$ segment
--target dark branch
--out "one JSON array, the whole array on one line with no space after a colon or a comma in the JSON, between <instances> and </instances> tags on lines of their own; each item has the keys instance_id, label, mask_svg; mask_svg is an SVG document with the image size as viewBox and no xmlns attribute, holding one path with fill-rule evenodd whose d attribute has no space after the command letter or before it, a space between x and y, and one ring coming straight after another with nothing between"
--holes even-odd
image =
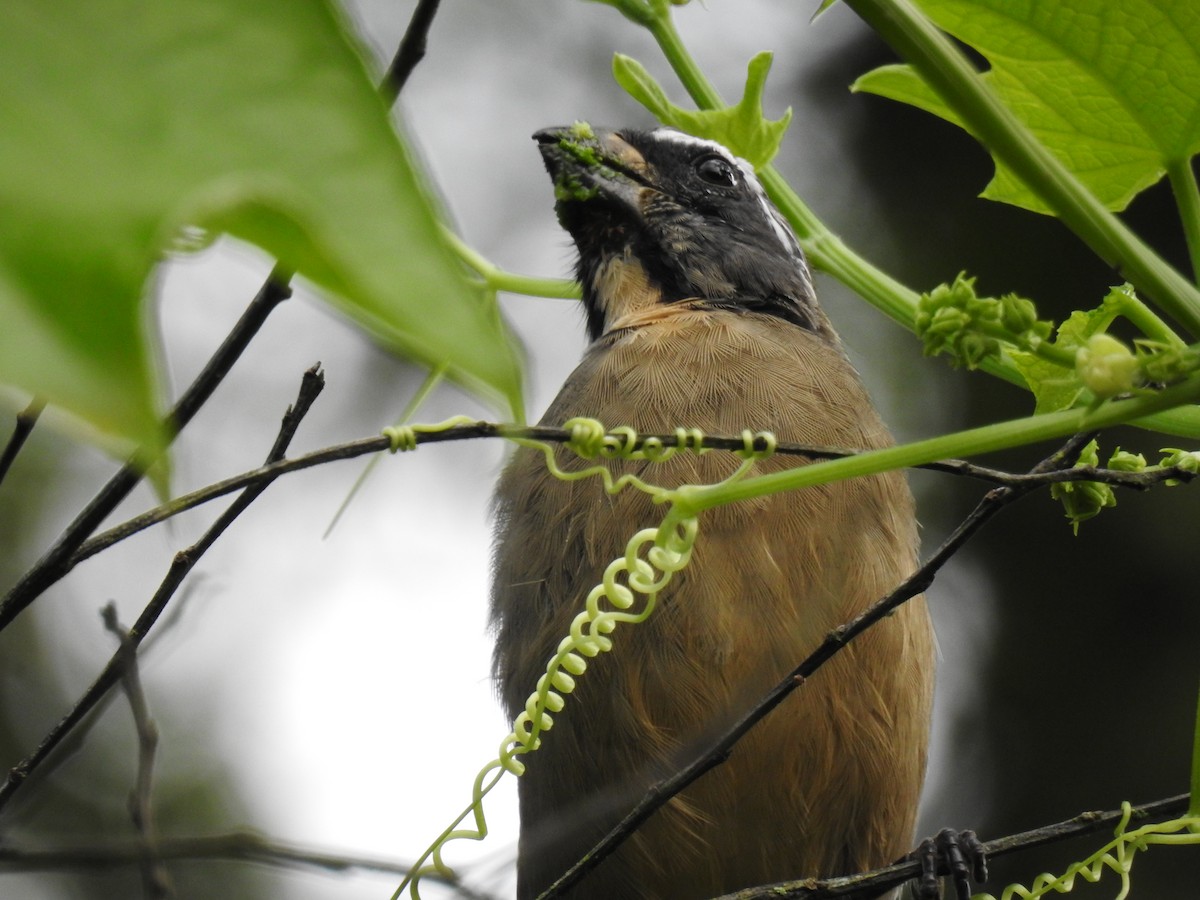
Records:
<instances>
[{"instance_id":1,"label":"dark branch","mask_svg":"<svg viewBox=\"0 0 1200 900\"><path fill-rule=\"evenodd\" d=\"M412 72L425 55L427 47L427 37L438 8L440 0L419 0L403 37L379 88L379 93L389 105L394 104Z\"/></svg>"},{"instance_id":2,"label":"dark branch","mask_svg":"<svg viewBox=\"0 0 1200 900\"><path fill-rule=\"evenodd\" d=\"M51 548L17 583L0 602L0 631L6 627L43 592L67 574L75 566L74 553L109 514L132 490L142 478L148 461L136 454L100 491L59 537ZM165 439L168 444L186 426L224 378L261 327L272 310L292 293L285 281L291 276L277 269L272 274L217 351L181 397L164 423Z\"/></svg>"},{"instance_id":3,"label":"dark branch","mask_svg":"<svg viewBox=\"0 0 1200 900\"><path fill-rule=\"evenodd\" d=\"M389 450L388 438L376 436L321 449L302 456L265 465L204 487L149 510L85 542L71 559L72 566L136 533L185 511L253 484L272 481L285 474L332 462ZM1082 466L1043 472L1014 474L957 459L919 465L915 468L972 478L1000 486L1030 488L1061 482L1094 481L1137 490L1145 490L1168 481L1191 482L1197 474L1179 467L1166 467L1137 472ZM571 433L561 428L542 426L523 427L480 421L435 432L416 432L417 444L485 438L524 438L560 443L571 440ZM859 451L782 443L776 447L776 454L801 456L811 459L835 459L853 455ZM741 437L710 435L703 438L703 447L719 450L742 450L746 444ZM639 435L634 447L642 448L648 440L657 440L667 447L678 446L676 435Z\"/></svg>"},{"instance_id":4,"label":"dark branch","mask_svg":"<svg viewBox=\"0 0 1200 900\"><path fill-rule=\"evenodd\" d=\"M804 660L690 763L668 778L650 787L636 806L573 866L540 895L540 900L562 896L612 853L661 807L707 772L725 761L741 738L853 639L913 597L927 589L943 565L994 516L1011 503L1033 490L1033 486L995 488L987 493L976 507L924 564L889 595L878 601L854 619L836 629ZM1032 470L1032 474L1055 470L1071 464L1091 436L1077 435Z\"/></svg>"},{"instance_id":5,"label":"dark branch","mask_svg":"<svg viewBox=\"0 0 1200 900\"><path fill-rule=\"evenodd\" d=\"M155 857L164 860L226 860L258 863L277 867L318 869L333 873L343 873L356 870L403 876L408 874L411 865L380 858L330 853L322 850L267 840L257 834L243 832L199 837L162 838L156 848ZM73 869L102 870L142 862L146 857L146 850L141 844L129 842L106 844L93 844L47 848L22 848L8 844L0 845L0 866L16 871L61 871ZM426 879L456 888L457 895L472 900L489 900L488 896L435 873L430 873Z\"/></svg>"},{"instance_id":6,"label":"dark branch","mask_svg":"<svg viewBox=\"0 0 1200 900\"><path fill-rule=\"evenodd\" d=\"M9 441L0 457L0 483L2 483L21 449L36 423L45 405L44 401L34 398L25 409L18 413L15 422L14 429Z\"/></svg>"},{"instance_id":7,"label":"dark branch","mask_svg":"<svg viewBox=\"0 0 1200 900\"><path fill-rule=\"evenodd\" d=\"M121 659L120 682L130 705L138 741L138 762L135 786L129 797L129 810L144 853L141 863L143 895L151 900L161 900L175 896L174 884L166 867L156 854L157 836L152 798L154 763L158 745L158 731L149 711L149 707L141 682L137 648L133 645L128 631L120 624L115 603L110 602L101 610L105 627L119 640L118 655Z\"/></svg>"},{"instance_id":8,"label":"dark branch","mask_svg":"<svg viewBox=\"0 0 1200 900\"><path fill-rule=\"evenodd\" d=\"M248 487L214 522L197 543L177 553L163 581L128 633L128 646L122 646L72 709L46 736L32 754L16 764L0 787L0 810L6 805L32 772L36 770L121 678L124 670L124 658L131 648L136 649L146 637L185 578L213 544L234 521L269 485L270 481ZM279 434L268 457L269 461L282 457L299 424L324 386L324 379L317 366L305 373L295 405L289 408L283 419Z\"/></svg>"},{"instance_id":9,"label":"dark branch","mask_svg":"<svg viewBox=\"0 0 1200 900\"><path fill-rule=\"evenodd\" d=\"M815 878L751 888L714 898L718 900L822 900L857 896L875 897L881 892L921 875L921 863L916 860L906 860L873 871L831 878ZM989 859L1109 829L1119 822L1123 815L1121 809L1101 812L1083 812L1072 819L983 843L983 847ZM1181 815L1188 810L1189 795L1179 795L1132 808L1131 825L1140 825Z\"/></svg>"}]
</instances>

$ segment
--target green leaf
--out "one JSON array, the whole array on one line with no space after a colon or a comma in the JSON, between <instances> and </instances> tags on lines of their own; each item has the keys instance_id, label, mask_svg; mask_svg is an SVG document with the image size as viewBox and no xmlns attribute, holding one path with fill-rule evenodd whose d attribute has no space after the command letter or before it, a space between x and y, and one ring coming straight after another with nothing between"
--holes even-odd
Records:
<instances>
[{"instance_id":1,"label":"green leaf","mask_svg":"<svg viewBox=\"0 0 1200 900\"><path fill-rule=\"evenodd\" d=\"M520 364L495 308L470 288L437 231L435 213L339 16L323 0L176 0L170 3L93 0L64 9L38 0L7 0L0 10L0 282L0 381L59 404L115 439L155 445L158 389L143 295L149 273L187 224L229 233L257 244L332 294L336 307L369 328L376 338L428 365L447 364L453 378L519 410Z\"/></svg>"},{"instance_id":2,"label":"green leaf","mask_svg":"<svg viewBox=\"0 0 1200 900\"><path fill-rule=\"evenodd\" d=\"M1039 414L1070 408L1078 402L1085 388L1076 371L1066 369L1031 352L1013 351L1010 356L1036 397L1035 413ZM1053 343L1057 346L1073 350L1085 347L1092 337L1103 333L1116 317L1110 294L1098 308L1085 311L1077 310L1058 327Z\"/></svg>"},{"instance_id":3,"label":"green leaf","mask_svg":"<svg viewBox=\"0 0 1200 900\"><path fill-rule=\"evenodd\" d=\"M978 50L992 65L984 77L1015 115L1110 209L1122 210L1137 193L1158 181L1170 164L1188 160L1200 150L1200 20L1194 0L918 0L918 4L939 27ZM914 105L961 125L941 100L907 66L888 66L859 78L852 89L871 92ZM996 175L982 196L1043 212L1046 206L1005 167L998 165Z\"/></svg>"},{"instance_id":4,"label":"green leaf","mask_svg":"<svg viewBox=\"0 0 1200 900\"><path fill-rule=\"evenodd\" d=\"M746 86L742 100L736 105L717 110L687 110L672 104L661 87L638 61L622 54L615 54L613 64L614 78L622 88L651 112L664 124L696 136L718 142L758 169L768 164L777 152L792 116L790 107L779 120L765 119L762 108L762 95L773 56L768 51L757 55L749 62Z\"/></svg>"}]
</instances>

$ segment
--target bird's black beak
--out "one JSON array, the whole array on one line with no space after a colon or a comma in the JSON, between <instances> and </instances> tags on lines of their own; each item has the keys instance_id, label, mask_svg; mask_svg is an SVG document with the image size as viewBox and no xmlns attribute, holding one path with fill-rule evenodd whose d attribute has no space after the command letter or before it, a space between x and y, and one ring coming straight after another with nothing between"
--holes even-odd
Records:
<instances>
[{"instance_id":1,"label":"bird's black beak","mask_svg":"<svg viewBox=\"0 0 1200 900\"><path fill-rule=\"evenodd\" d=\"M640 221L642 214L641 200L644 189L649 186L646 176L646 163L641 153L614 131L598 130L582 122L569 126L544 129L534 134L548 171L554 181L558 212L564 226L573 231L571 221L581 205L590 205L597 200L604 201L604 206L615 207Z\"/></svg>"}]
</instances>

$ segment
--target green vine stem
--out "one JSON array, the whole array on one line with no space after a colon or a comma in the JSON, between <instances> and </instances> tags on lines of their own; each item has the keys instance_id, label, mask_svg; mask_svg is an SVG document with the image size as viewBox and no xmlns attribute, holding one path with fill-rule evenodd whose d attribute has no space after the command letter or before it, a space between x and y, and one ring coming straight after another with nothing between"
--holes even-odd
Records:
<instances>
[{"instance_id":1,"label":"green vine stem","mask_svg":"<svg viewBox=\"0 0 1200 900\"><path fill-rule=\"evenodd\" d=\"M814 267L831 275L908 330L913 328L919 295L854 252L811 211L774 167L766 165L758 174L768 195L792 225ZM636 4L636 16L627 7L637 0L624 0L616 5L625 15L651 32L671 67L699 109L716 109L726 105L718 91L697 65L674 25L669 4L662 0ZM1148 430L1190 438L1200 438L1200 408L1177 408L1140 417L1131 423ZM1180 340L1154 312L1136 300L1127 311L1127 317L1150 338L1179 345ZM1167 280L1180 285L1196 302L1196 320L1200 324L1200 295L1107 212L1100 207L1101 218L1114 223L1141 250L1138 258L1147 257L1156 271L1160 268L1167 270ZM919 13L909 8L911 15L922 21L953 62L960 63L965 72L954 69L951 78L966 77L994 103L998 104L967 63ZM987 359L979 368L1023 388L1026 382L1008 359ZM880 8L902 0L853 0L850 5L865 18L855 2ZM1041 146L1014 122L1029 144ZM1096 205L1090 194L1071 178L1072 183ZM1004 116L1012 118L1001 106Z\"/></svg>"},{"instance_id":2,"label":"green vine stem","mask_svg":"<svg viewBox=\"0 0 1200 900\"><path fill-rule=\"evenodd\" d=\"M1173 329L1146 304L1130 291L1120 291L1119 301L1115 301L1115 312L1128 320L1148 338L1168 346L1183 348L1186 344Z\"/></svg>"},{"instance_id":3,"label":"green vine stem","mask_svg":"<svg viewBox=\"0 0 1200 900\"><path fill-rule=\"evenodd\" d=\"M778 170L769 164L757 172L767 194L794 228L813 267L831 275L911 332L914 328L919 294L890 276L850 249L798 196ZM702 109L718 109L726 105L719 92L704 74L682 41L668 9L664 6L658 16L644 22L690 97ZM989 359L981 368L1018 386L1025 387L1025 380L1009 360Z\"/></svg>"},{"instance_id":4,"label":"green vine stem","mask_svg":"<svg viewBox=\"0 0 1200 900\"><path fill-rule=\"evenodd\" d=\"M683 505L683 512L692 514L731 501L752 498L840 479L870 475L956 456L971 456L1126 423L1152 413L1200 400L1200 375L1194 375L1175 386L1131 399L1106 402L1095 408L1077 408L994 424L897 446L746 479L736 483L703 488L683 488L678 491L676 502Z\"/></svg>"},{"instance_id":5,"label":"green vine stem","mask_svg":"<svg viewBox=\"0 0 1200 900\"><path fill-rule=\"evenodd\" d=\"M974 67L941 31L908 0L847 0L847 4L912 65L963 121L968 129L1049 205L1056 215L1105 261L1113 266L1195 335L1200 335L1200 292L1114 216L1019 122L983 81Z\"/></svg>"},{"instance_id":6,"label":"green vine stem","mask_svg":"<svg viewBox=\"0 0 1200 900\"><path fill-rule=\"evenodd\" d=\"M1171 161L1168 167L1168 176L1176 201L1190 256L1193 278L1200 283L1200 193L1190 159Z\"/></svg>"},{"instance_id":7,"label":"green vine stem","mask_svg":"<svg viewBox=\"0 0 1200 900\"><path fill-rule=\"evenodd\" d=\"M1190 796L1188 816L1200 816L1200 701L1198 706L1194 732L1190 777Z\"/></svg>"},{"instance_id":8,"label":"green vine stem","mask_svg":"<svg viewBox=\"0 0 1200 900\"><path fill-rule=\"evenodd\" d=\"M488 289L524 295L560 299L579 299L581 295L579 284L571 280L543 278L512 273L498 267L447 228L442 228L443 239L466 265L478 274Z\"/></svg>"}]
</instances>

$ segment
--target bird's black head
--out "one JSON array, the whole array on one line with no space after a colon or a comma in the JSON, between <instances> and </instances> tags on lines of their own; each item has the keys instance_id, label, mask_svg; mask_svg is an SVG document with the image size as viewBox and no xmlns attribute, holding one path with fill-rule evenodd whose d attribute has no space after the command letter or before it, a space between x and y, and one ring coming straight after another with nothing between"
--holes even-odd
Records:
<instances>
[{"instance_id":1,"label":"bird's black head","mask_svg":"<svg viewBox=\"0 0 1200 900\"><path fill-rule=\"evenodd\" d=\"M558 217L580 251L578 274L587 308L589 335L594 339L620 323L622 318L652 305L700 300L711 306L773 315L832 340L832 331L816 302L808 267L793 232L768 200L750 165L716 143L688 136L670 129L602 131L580 123L573 126L543 130L534 135L555 185Z\"/></svg>"}]
</instances>

